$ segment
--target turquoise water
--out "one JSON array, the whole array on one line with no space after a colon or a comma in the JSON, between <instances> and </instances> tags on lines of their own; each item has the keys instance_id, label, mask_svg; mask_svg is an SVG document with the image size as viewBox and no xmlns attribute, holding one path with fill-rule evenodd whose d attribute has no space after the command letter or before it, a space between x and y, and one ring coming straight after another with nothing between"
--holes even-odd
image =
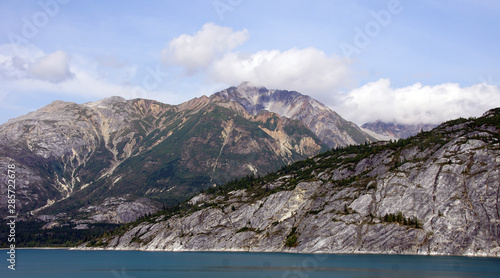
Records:
<instances>
[{"instance_id":1,"label":"turquoise water","mask_svg":"<svg viewBox=\"0 0 500 278\"><path fill-rule=\"evenodd\" d=\"M150 252L128 251L83 251L61 250L29 250L16 250L16 271L7 269L8 263L5 258L0 273L0 277L29 277L72 278L83 277L98 278L102 277L117 278L152 277L272 277L295 278L334 277L500 277L500 258L487 258L440 256L361 255L346 255L342 254L324 255L274 253L193 252ZM7 259L6 250L1 251Z\"/></svg>"}]
</instances>

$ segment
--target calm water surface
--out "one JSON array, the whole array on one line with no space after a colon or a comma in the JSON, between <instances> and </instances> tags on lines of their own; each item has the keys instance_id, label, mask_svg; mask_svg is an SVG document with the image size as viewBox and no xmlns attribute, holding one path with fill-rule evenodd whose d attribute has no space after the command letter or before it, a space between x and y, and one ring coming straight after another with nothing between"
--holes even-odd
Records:
<instances>
[{"instance_id":1,"label":"calm water surface","mask_svg":"<svg viewBox=\"0 0 500 278\"><path fill-rule=\"evenodd\" d=\"M16 271L8 270L6 250L1 250L4 257L0 277L48 277L52 278L67 277L98 278L102 277L119 278L148 277L279 277L287 278L342 277L500 277L500 258L488 258L433 256L366 255L324 255L269 253L198 252L150 252L128 251L83 251L61 250L16 250Z\"/></svg>"}]
</instances>

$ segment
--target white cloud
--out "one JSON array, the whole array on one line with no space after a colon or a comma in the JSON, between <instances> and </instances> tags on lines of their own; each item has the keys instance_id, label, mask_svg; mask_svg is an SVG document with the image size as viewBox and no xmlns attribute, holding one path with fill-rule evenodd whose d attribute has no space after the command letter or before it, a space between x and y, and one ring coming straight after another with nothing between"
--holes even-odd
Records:
<instances>
[{"instance_id":1,"label":"white cloud","mask_svg":"<svg viewBox=\"0 0 500 278\"><path fill-rule=\"evenodd\" d=\"M47 81L55 83L61 82L69 79L73 77L73 73L69 70L69 57L63 50L59 50L52 53L39 58L30 65L29 64L28 71L33 78Z\"/></svg>"},{"instance_id":2,"label":"white cloud","mask_svg":"<svg viewBox=\"0 0 500 278\"><path fill-rule=\"evenodd\" d=\"M188 73L192 73L200 69L205 68L210 65L213 60L217 58L222 54L233 49L248 39L248 32L246 29L234 32L231 28L218 26L212 23L207 23L194 35L190 35L184 34L170 41L168 45L162 52L161 57L163 62L168 65L172 64L179 65L187 69Z\"/></svg>"},{"instance_id":3,"label":"white cloud","mask_svg":"<svg viewBox=\"0 0 500 278\"><path fill-rule=\"evenodd\" d=\"M35 60L35 59L44 55L44 53L35 48L19 47L19 49L16 53L17 48L16 48L9 44L0 45L0 78L8 80L26 78L27 76L27 67L29 62Z\"/></svg>"},{"instance_id":4,"label":"white cloud","mask_svg":"<svg viewBox=\"0 0 500 278\"><path fill-rule=\"evenodd\" d=\"M249 81L252 83L272 88L294 90L320 98L325 93L330 94L332 91L349 85L351 77L348 61L337 56L328 56L322 51L311 47L303 49L293 48L283 52L278 50L264 51L260 51L250 55L244 55L237 53L228 53L222 58L214 62L209 71L209 75L213 80L230 84L238 84L243 81Z\"/></svg>"},{"instance_id":5,"label":"white cloud","mask_svg":"<svg viewBox=\"0 0 500 278\"><path fill-rule=\"evenodd\" d=\"M41 94L54 99L68 98L86 99L90 101L112 96L121 96L128 99L135 98L143 98L154 99L168 103L184 101L184 95L176 95L170 92L161 90L160 83L151 90L150 82L157 82L154 76L147 76L147 74L156 74L156 72L144 72L138 73L136 67L130 66L123 63L111 63L109 68L104 67L99 59L88 59L79 55L72 55L70 60L68 54L61 50L48 54L35 47L28 48L23 46L16 46L14 52L12 44L0 45L0 81L2 85L1 92L8 94L29 95L34 93ZM131 84L133 79L138 77L139 81L138 85ZM143 82L144 77L149 77L147 84Z\"/></svg>"},{"instance_id":6,"label":"white cloud","mask_svg":"<svg viewBox=\"0 0 500 278\"><path fill-rule=\"evenodd\" d=\"M239 84L244 81L248 81L254 84L272 88L296 90L320 98L326 94L331 94L332 90L336 90L350 86L351 75L348 61L334 55L329 56L322 51L312 47L301 49L293 48L285 51L277 50L265 50L244 54L233 51L235 47L243 43L249 38L247 30L234 31L230 28L218 26L212 23L207 23L194 35L184 34L172 40L162 52L162 61L169 65L177 65L183 67L189 75L199 70L204 70L208 81L227 84L229 86Z\"/></svg>"},{"instance_id":7,"label":"white cloud","mask_svg":"<svg viewBox=\"0 0 500 278\"><path fill-rule=\"evenodd\" d=\"M36 79L54 83L58 83L69 79L73 77L73 73L70 71L69 62L69 57L64 51L60 50L50 54L46 54L39 49L32 47L13 46L9 44L0 45L0 77L7 80L28 79Z\"/></svg>"},{"instance_id":8,"label":"white cloud","mask_svg":"<svg viewBox=\"0 0 500 278\"><path fill-rule=\"evenodd\" d=\"M379 79L342 95L341 101L336 104L334 108L340 115L359 124L379 120L387 122L395 121L403 124L426 123L438 124L444 121L461 117L480 116L489 109L500 106L500 91L497 86L485 84L476 84L472 86L463 88L453 83L448 83L432 86L424 86L418 83L402 88L390 88L390 79Z\"/></svg>"},{"instance_id":9,"label":"white cloud","mask_svg":"<svg viewBox=\"0 0 500 278\"><path fill-rule=\"evenodd\" d=\"M6 44L2 44L0 47L0 64L10 60L13 57L22 57L29 61L33 61L41 56L45 55L45 53L32 45L25 46L19 45Z\"/></svg>"}]
</instances>

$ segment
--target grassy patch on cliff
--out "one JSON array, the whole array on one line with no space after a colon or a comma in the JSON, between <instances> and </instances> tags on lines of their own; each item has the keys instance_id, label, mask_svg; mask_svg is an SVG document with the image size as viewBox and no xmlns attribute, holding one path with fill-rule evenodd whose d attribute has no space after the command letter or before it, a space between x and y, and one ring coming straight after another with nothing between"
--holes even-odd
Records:
<instances>
[{"instance_id":1,"label":"grassy patch on cliff","mask_svg":"<svg viewBox=\"0 0 500 278\"><path fill-rule=\"evenodd\" d=\"M287 237L285 241L285 246L288 247L295 247L297 246L299 242L298 241L298 236L296 233L296 227L292 227L292 229L288 236Z\"/></svg>"}]
</instances>

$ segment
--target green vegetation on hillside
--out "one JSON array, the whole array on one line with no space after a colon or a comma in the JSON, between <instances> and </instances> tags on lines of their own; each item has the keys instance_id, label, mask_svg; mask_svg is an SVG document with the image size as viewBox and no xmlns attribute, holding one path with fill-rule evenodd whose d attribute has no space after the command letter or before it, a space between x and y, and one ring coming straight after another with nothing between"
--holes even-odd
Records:
<instances>
[{"instance_id":1,"label":"green vegetation on hillside","mask_svg":"<svg viewBox=\"0 0 500 278\"><path fill-rule=\"evenodd\" d=\"M292 227L292 229L288 236L287 237L285 241L285 246L290 247L295 247L297 246L299 242L298 241L298 236L296 233L296 227Z\"/></svg>"},{"instance_id":2,"label":"green vegetation on hillside","mask_svg":"<svg viewBox=\"0 0 500 278\"><path fill-rule=\"evenodd\" d=\"M421 228L421 225L416 217L406 217L401 213L403 212L399 212L397 213L389 213L384 216L383 219L384 222L393 223L398 223L402 225L417 228Z\"/></svg>"},{"instance_id":3,"label":"green vegetation on hillside","mask_svg":"<svg viewBox=\"0 0 500 278\"><path fill-rule=\"evenodd\" d=\"M76 225L73 223L69 223L62 226L44 230L42 227L47 223L39 221L18 221L15 226L16 232L15 243L16 247L67 247L76 246L83 243L102 236L107 236L113 230L121 225L116 224L98 223L93 224L89 224L89 229L75 229ZM0 225L0 238L7 239L10 227L6 225ZM11 243L6 240L2 240L0 243L0 248L8 248Z\"/></svg>"}]
</instances>

